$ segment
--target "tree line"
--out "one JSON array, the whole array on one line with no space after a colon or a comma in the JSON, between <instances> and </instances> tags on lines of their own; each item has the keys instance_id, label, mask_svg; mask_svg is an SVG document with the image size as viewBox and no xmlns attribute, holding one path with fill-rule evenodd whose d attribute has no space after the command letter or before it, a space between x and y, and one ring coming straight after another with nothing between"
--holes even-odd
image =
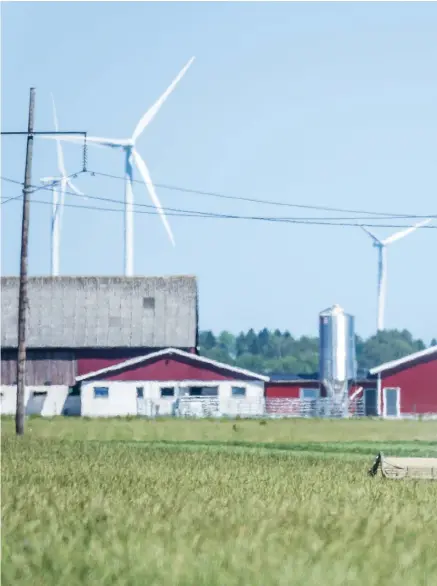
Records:
<instances>
[{"instance_id":1,"label":"tree line","mask_svg":"<svg viewBox=\"0 0 437 586\"><path fill-rule=\"evenodd\" d=\"M216 336L211 330L199 332L200 354L218 361L261 373L272 374L282 374L309 375L317 373L319 368L319 337L302 336L298 338L292 336L290 332L265 328L257 332L253 329L235 335L228 331L223 331ZM425 349L426 345L422 340L413 338L412 334L407 330L384 330L366 340L356 335L356 350L359 376L365 376L370 368L392 360L398 359L411 353ZM437 340L433 339L430 345L437 345Z\"/></svg>"}]
</instances>

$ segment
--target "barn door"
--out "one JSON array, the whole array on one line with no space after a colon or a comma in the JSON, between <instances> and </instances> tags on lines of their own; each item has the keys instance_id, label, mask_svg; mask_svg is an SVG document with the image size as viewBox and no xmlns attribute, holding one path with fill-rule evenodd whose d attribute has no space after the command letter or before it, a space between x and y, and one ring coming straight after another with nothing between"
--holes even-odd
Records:
<instances>
[{"instance_id":1,"label":"barn door","mask_svg":"<svg viewBox=\"0 0 437 586\"><path fill-rule=\"evenodd\" d=\"M399 417L400 413L400 403L399 388L384 388L384 412L387 417Z\"/></svg>"},{"instance_id":2,"label":"barn door","mask_svg":"<svg viewBox=\"0 0 437 586\"><path fill-rule=\"evenodd\" d=\"M28 400L26 407L26 415L42 415L44 404L46 400L47 396L47 391L31 391Z\"/></svg>"},{"instance_id":3,"label":"barn door","mask_svg":"<svg viewBox=\"0 0 437 586\"><path fill-rule=\"evenodd\" d=\"M368 388L364 390L365 413L366 416L378 416L377 399L377 390L374 388Z\"/></svg>"}]
</instances>

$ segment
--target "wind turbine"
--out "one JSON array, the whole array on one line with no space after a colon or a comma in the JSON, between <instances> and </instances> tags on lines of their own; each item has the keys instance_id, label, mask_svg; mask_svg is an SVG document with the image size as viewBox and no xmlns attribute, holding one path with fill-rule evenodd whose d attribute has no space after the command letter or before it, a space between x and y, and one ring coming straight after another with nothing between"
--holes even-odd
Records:
<instances>
[{"instance_id":1,"label":"wind turbine","mask_svg":"<svg viewBox=\"0 0 437 586\"><path fill-rule=\"evenodd\" d=\"M87 136L86 141L99 146L120 149L124 152L125 166L125 249L124 270L126 276L133 276L133 232L134 228L133 221L133 163L136 166L145 183L152 201L160 216L171 243L175 245L173 234L155 190L148 168L136 148L136 143L139 137L156 115L159 110L194 61L193 56L179 73L161 96L149 109L139 121L131 137L127 139L117 139ZM84 140L77 137L66 135L59 135L60 139L74 142ZM45 138L54 138L52 135Z\"/></svg>"},{"instance_id":2,"label":"wind turbine","mask_svg":"<svg viewBox=\"0 0 437 586\"><path fill-rule=\"evenodd\" d=\"M369 230L363 226L360 227L373 239L373 246L377 248L378 252L378 265L377 298L377 330L379 331L384 329L384 316L387 281L387 252L386 247L390 244L406 236L421 227L431 222L431 219L427 219L394 234L383 240L380 239Z\"/></svg>"},{"instance_id":3,"label":"wind turbine","mask_svg":"<svg viewBox=\"0 0 437 586\"><path fill-rule=\"evenodd\" d=\"M77 194L85 197L83 193L75 187L70 178L67 174L60 140L57 138L56 143L57 148L58 170L61 176L55 177L43 177L40 180L44 185L52 185L52 214L51 237L51 276L59 276L59 259L60 235L66 188L68 187ZM52 94L53 115L55 130L58 133L58 121L54 99ZM59 196L58 185L60 185L60 201Z\"/></svg>"}]
</instances>

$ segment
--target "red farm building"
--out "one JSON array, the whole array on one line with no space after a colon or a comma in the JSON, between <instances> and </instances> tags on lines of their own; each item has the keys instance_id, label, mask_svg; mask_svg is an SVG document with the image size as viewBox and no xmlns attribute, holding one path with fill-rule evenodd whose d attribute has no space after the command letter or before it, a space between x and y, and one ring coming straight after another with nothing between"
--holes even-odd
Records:
<instances>
[{"instance_id":1,"label":"red farm building","mask_svg":"<svg viewBox=\"0 0 437 586\"><path fill-rule=\"evenodd\" d=\"M77 377L77 382L80 387L81 405L81 413L86 416L145 415L173 415L177 412L183 415L202 416L239 415L248 416L262 415L264 411L264 385L268 377L173 348L163 350L125 361Z\"/></svg>"},{"instance_id":2,"label":"red farm building","mask_svg":"<svg viewBox=\"0 0 437 586\"><path fill-rule=\"evenodd\" d=\"M171 347L190 353L196 353L198 341L198 295L196 278L192 276L146 277L89 277L59 276L55 277L32 277L28 279L29 308L27 322L26 402L29 413L41 411L40 404L44 404L45 413L59 414L71 387L76 384L76 377L123 361ZM17 354L18 277L1 277L1 385L2 413L15 410Z\"/></svg>"},{"instance_id":3,"label":"red farm building","mask_svg":"<svg viewBox=\"0 0 437 586\"><path fill-rule=\"evenodd\" d=\"M316 372L311 376L272 376L265 386L266 410L269 414L286 415L301 415L303 409L307 415L312 415L308 410L308 402L315 402L326 397L326 391ZM377 416L376 399L377 394L376 381L371 379L365 379L351 382L349 388L350 411L351 415Z\"/></svg>"},{"instance_id":4,"label":"red farm building","mask_svg":"<svg viewBox=\"0 0 437 586\"><path fill-rule=\"evenodd\" d=\"M377 399L378 414L384 417L403 417L432 414L437 414L437 346L433 346L426 349L370 369L370 375L376 377Z\"/></svg>"}]
</instances>

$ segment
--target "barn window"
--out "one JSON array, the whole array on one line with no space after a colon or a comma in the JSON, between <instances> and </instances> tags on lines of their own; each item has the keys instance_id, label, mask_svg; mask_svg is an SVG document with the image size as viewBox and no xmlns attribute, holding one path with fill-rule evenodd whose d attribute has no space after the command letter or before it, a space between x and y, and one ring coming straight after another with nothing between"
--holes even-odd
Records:
<instances>
[{"instance_id":1,"label":"barn window","mask_svg":"<svg viewBox=\"0 0 437 586\"><path fill-rule=\"evenodd\" d=\"M109 396L109 388L107 387L94 387L94 398L108 398Z\"/></svg>"},{"instance_id":2,"label":"barn window","mask_svg":"<svg viewBox=\"0 0 437 586\"><path fill-rule=\"evenodd\" d=\"M247 388L243 387L232 386L231 392L233 397L242 397L246 396L246 389Z\"/></svg>"},{"instance_id":3,"label":"barn window","mask_svg":"<svg viewBox=\"0 0 437 586\"><path fill-rule=\"evenodd\" d=\"M304 400L317 400L319 397L319 389L309 388L301 388L300 391L300 398Z\"/></svg>"},{"instance_id":4,"label":"barn window","mask_svg":"<svg viewBox=\"0 0 437 586\"><path fill-rule=\"evenodd\" d=\"M34 390L32 393L33 396L36 397L43 397L47 396L47 391L42 391Z\"/></svg>"},{"instance_id":5,"label":"barn window","mask_svg":"<svg viewBox=\"0 0 437 586\"><path fill-rule=\"evenodd\" d=\"M191 387L189 388L189 392L190 396L218 396L218 386L204 386L202 387Z\"/></svg>"},{"instance_id":6,"label":"barn window","mask_svg":"<svg viewBox=\"0 0 437 586\"><path fill-rule=\"evenodd\" d=\"M137 397L138 399L142 399L144 396L144 387L137 387L136 390Z\"/></svg>"},{"instance_id":7,"label":"barn window","mask_svg":"<svg viewBox=\"0 0 437 586\"><path fill-rule=\"evenodd\" d=\"M174 387L162 387L161 390L161 397L174 397L175 393L175 391Z\"/></svg>"},{"instance_id":8,"label":"barn window","mask_svg":"<svg viewBox=\"0 0 437 586\"><path fill-rule=\"evenodd\" d=\"M148 309L154 309L155 307L155 298L153 297L143 297L143 308Z\"/></svg>"}]
</instances>

